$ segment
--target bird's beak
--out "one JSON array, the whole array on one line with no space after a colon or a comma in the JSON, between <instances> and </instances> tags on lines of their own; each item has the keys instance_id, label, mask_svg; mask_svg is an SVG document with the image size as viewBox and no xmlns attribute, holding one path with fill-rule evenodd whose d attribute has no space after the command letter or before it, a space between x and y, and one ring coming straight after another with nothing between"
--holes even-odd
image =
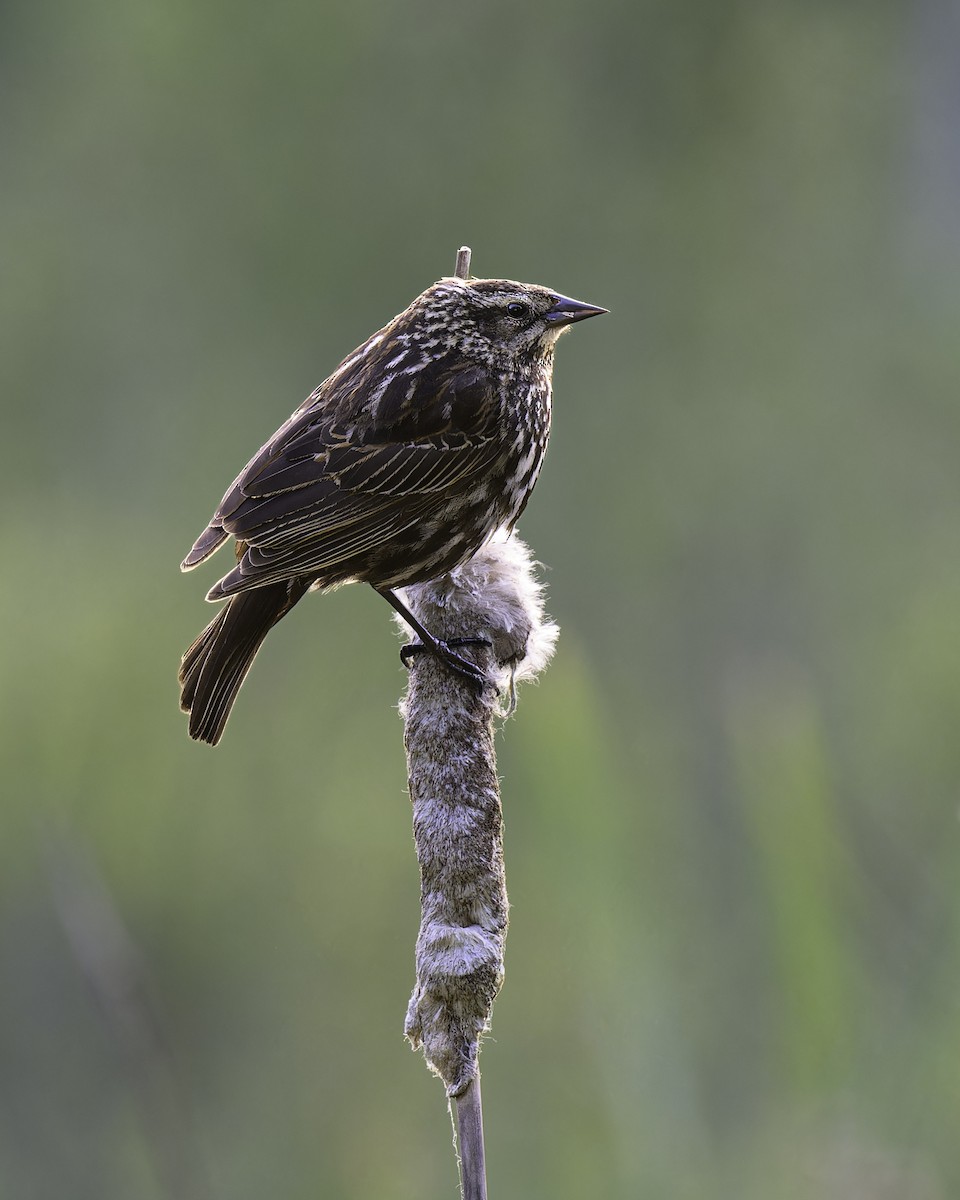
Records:
<instances>
[{"instance_id":1,"label":"bird's beak","mask_svg":"<svg viewBox=\"0 0 960 1200\"><path fill-rule=\"evenodd\" d=\"M544 320L553 327L564 326L598 315L606 314L609 310L556 294L553 296L554 304L544 315Z\"/></svg>"}]
</instances>

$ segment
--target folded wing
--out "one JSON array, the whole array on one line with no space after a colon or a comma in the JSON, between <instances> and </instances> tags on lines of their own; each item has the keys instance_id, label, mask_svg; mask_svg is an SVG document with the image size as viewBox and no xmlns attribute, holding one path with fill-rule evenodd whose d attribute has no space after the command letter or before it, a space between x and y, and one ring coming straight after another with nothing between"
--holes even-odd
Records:
<instances>
[{"instance_id":1,"label":"folded wing","mask_svg":"<svg viewBox=\"0 0 960 1200\"><path fill-rule=\"evenodd\" d=\"M183 564L186 570L207 558L232 534L241 544L238 566L208 593L211 600L293 576L313 575L322 580L345 578L345 566L429 518L448 497L469 493L493 467L501 453L495 395L489 381L477 368L462 362L452 370L435 365L395 375L372 403L327 402L299 409L250 462L225 495L219 509Z\"/></svg>"}]
</instances>

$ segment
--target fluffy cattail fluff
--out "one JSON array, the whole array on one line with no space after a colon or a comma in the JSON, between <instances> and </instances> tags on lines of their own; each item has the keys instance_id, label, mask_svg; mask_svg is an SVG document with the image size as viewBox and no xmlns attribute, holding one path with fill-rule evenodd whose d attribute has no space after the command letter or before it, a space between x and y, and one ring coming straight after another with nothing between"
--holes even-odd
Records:
<instances>
[{"instance_id":1,"label":"fluffy cattail fluff","mask_svg":"<svg viewBox=\"0 0 960 1200\"><path fill-rule=\"evenodd\" d=\"M411 670L407 693L402 705L415 838L421 873L421 923L416 952L416 981L405 1024L406 1034L444 1081L449 1096L459 1096L477 1074L479 1046L503 978L503 955L507 924L507 903L502 850L502 815L494 746L494 721L503 710L502 696L516 680L533 679L545 666L553 652L559 629L545 618L542 586L535 576L530 551L516 536L494 538L466 563L435 581L406 588L405 599L415 617L446 641L480 636L490 643L469 652L491 682L481 690L451 672L436 657L421 654Z\"/></svg>"}]
</instances>

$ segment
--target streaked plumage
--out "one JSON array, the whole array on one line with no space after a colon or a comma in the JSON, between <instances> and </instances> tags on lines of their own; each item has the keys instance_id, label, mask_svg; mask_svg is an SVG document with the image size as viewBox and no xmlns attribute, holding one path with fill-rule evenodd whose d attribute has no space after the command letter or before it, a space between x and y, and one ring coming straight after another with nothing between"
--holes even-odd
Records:
<instances>
[{"instance_id":1,"label":"streaked plumage","mask_svg":"<svg viewBox=\"0 0 960 1200\"><path fill-rule=\"evenodd\" d=\"M434 578L469 558L497 528L514 526L537 479L549 437L553 356L556 338L571 323L604 311L539 287L510 281L444 279L422 293L408 308L351 354L312 394L242 470L181 566L187 571L210 557L231 535L236 539L237 565L209 590L207 600L228 602L183 656L181 708L190 713L190 736L216 744L236 694L265 635L310 589L328 589L350 581L368 582L381 592Z\"/></svg>"}]
</instances>

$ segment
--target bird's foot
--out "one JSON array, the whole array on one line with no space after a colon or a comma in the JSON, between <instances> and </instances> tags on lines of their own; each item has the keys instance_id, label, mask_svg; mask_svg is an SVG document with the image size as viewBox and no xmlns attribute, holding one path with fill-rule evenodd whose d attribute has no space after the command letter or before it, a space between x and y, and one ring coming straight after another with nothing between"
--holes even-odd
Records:
<instances>
[{"instance_id":1,"label":"bird's foot","mask_svg":"<svg viewBox=\"0 0 960 1200\"><path fill-rule=\"evenodd\" d=\"M461 637L444 641L437 639L434 647L418 641L405 644L400 651L401 661L405 667L410 668L417 655L425 652L434 654L457 674L482 686L488 682L485 672L475 664L455 653L450 647L481 646L492 649L492 641L484 637Z\"/></svg>"}]
</instances>

